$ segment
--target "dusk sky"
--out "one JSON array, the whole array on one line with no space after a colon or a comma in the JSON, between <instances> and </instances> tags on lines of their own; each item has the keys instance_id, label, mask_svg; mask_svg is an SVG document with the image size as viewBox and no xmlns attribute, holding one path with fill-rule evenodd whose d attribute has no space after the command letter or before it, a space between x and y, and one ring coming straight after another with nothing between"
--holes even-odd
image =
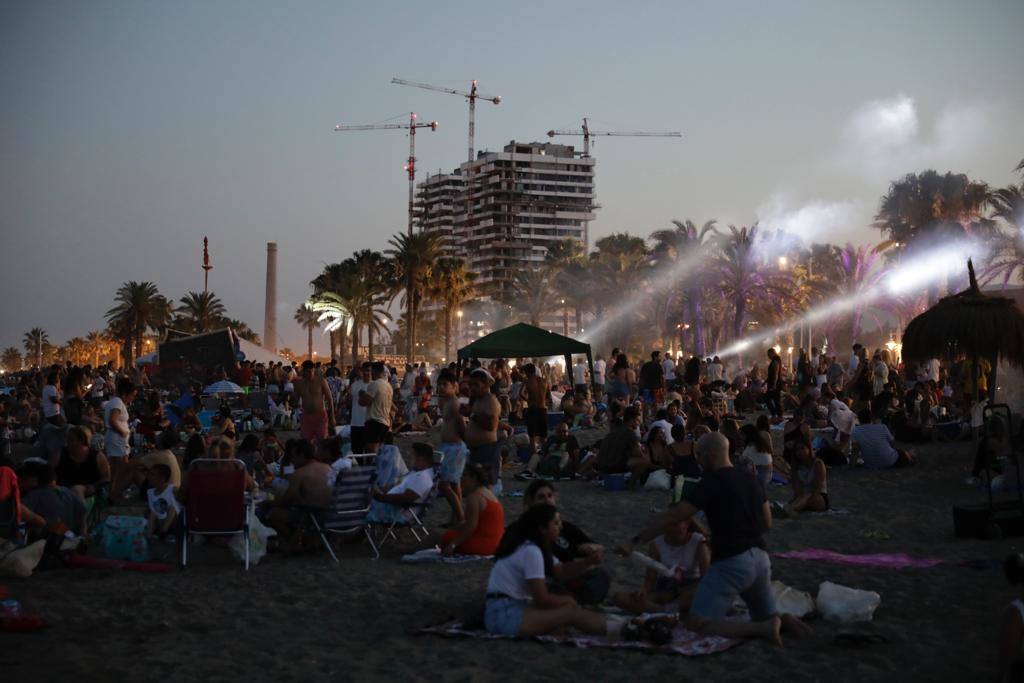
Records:
<instances>
[{"instance_id":1,"label":"dusk sky","mask_svg":"<svg viewBox=\"0 0 1024 683\"><path fill-rule=\"evenodd\" d=\"M478 78L481 92L503 96L501 105L477 104L477 149L498 149L510 140L545 140L548 129L577 127L584 115L599 129L681 130L683 139L600 138L596 143L598 220L590 226L592 237L624 230L645 236L677 219L781 227L820 241L875 241L879 232L867 227L891 179L926 168L963 172L997 186L1009 183L1024 152L1023 1L749 2L283 3L248 0L241 2L5 2L0 7L0 236L3 246L0 346L18 345L28 328L42 326L55 344L102 327L116 289L126 280L151 280L171 299L202 289L201 240L209 235L213 266L209 283L233 316L262 334L266 241L279 242L279 345L303 349L305 335L291 319L321 267L363 248L384 249L389 235L406 230L406 136L400 131L333 133L333 125L373 123L415 111L441 128L416 136L420 171L449 170L465 159L467 112L464 99L390 84L394 76L462 89ZM316 335L316 349L327 352L326 336Z\"/></svg>"}]
</instances>

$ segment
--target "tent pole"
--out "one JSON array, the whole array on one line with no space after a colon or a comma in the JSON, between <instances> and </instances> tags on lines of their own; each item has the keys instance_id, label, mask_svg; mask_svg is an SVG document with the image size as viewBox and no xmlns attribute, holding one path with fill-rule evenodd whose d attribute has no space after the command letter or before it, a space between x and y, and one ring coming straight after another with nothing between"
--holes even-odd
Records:
<instances>
[{"instance_id":1,"label":"tent pole","mask_svg":"<svg viewBox=\"0 0 1024 683\"><path fill-rule=\"evenodd\" d=\"M565 354L564 358L565 362L565 378L570 389L574 389L574 381L572 378L572 354Z\"/></svg>"},{"instance_id":2,"label":"tent pole","mask_svg":"<svg viewBox=\"0 0 1024 683\"><path fill-rule=\"evenodd\" d=\"M589 371L590 373L590 384L591 388L590 393L590 397L592 401L596 401L596 385L593 364L592 352L589 348L586 353Z\"/></svg>"}]
</instances>

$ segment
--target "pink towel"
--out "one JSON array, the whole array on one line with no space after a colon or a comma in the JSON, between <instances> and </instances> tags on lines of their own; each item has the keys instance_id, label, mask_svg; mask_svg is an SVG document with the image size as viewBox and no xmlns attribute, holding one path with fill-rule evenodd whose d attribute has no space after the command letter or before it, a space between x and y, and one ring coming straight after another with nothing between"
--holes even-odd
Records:
<instances>
[{"instance_id":1,"label":"pink towel","mask_svg":"<svg viewBox=\"0 0 1024 683\"><path fill-rule=\"evenodd\" d=\"M943 560L935 558L916 558L903 553L887 554L877 554L849 555L826 549L806 549L775 553L776 556L788 559L807 560L819 560L848 565L868 567L880 567L893 569L914 568L926 568L941 564Z\"/></svg>"}]
</instances>

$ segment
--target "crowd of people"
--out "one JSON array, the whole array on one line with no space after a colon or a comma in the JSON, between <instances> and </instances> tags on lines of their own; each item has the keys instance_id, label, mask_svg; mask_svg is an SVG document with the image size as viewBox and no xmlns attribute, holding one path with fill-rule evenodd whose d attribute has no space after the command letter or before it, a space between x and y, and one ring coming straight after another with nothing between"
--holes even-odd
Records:
<instances>
[{"instance_id":1,"label":"crowd of people","mask_svg":"<svg viewBox=\"0 0 1024 683\"><path fill-rule=\"evenodd\" d=\"M189 468L196 459L235 460L244 465L246 489L269 492L258 506L258 516L277 531L286 551L303 547L303 511L330 508L333 488L347 454L378 454L378 473L369 520L387 525L437 492L451 510L446 524L431 538L442 554L495 556L486 591L485 625L493 634L530 636L571 625L589 634L661 640L672 624L611 619L585 606L609 601L630 612L677 611L693 630L728 636L760 636L779 643L783 632L806 633L803 622L777 613L770 587L771 569L764 539L775 518L829 510L828 467L855 464L874 469L912 465L914 454L896 444L931 438L954 438L979 427L978 407L987 391L988 370L964 360L947 367L935 360L903 367L885 348L870 354L858 343L842 361L817 349L799 350L789 368L775 348L767 351L765 369L710 358L662 356L657 350L638 363L616 348L591 366L498 359L443 366L406 365L403 372L380 361L344 368L337 363L249 363L213 368L200 381L187 372L178 383L156 383L143 369L60 365L15 377L0 405L4 438L0 464L14 469L22 493L19 513L34 537L81 538L111 505L145 502L148 534L157 539L180 536L182 506L189 500ZM647 571L640 591L612 593L605 548L560 515L554 480L623 479L626 487L653 486L673 489L678 503L616 547L628 556L642 549L668 572ZM202 388L207 382L230 380L267 402L238 411L226 399L212 412ZM527 485L523 513L508 525L500 499L503 469ZM410 470L394 445L397 434L425 434L412 445ZM789 503L771 507L767 493L772 480L791 487ZM751 622L725 619L737 597L747 604ZM596 426L606 428L602 438L581 448L578 432ZM780 432L781 450L773 446L772 431ZM282 442L284 430L298 433Z\"/></svg>"}]
</instances>

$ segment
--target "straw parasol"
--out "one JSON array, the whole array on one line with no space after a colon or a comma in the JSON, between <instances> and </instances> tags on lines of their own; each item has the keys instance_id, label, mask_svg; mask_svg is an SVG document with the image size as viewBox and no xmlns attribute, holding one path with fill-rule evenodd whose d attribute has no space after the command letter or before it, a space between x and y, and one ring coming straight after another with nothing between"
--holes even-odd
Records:
<instances>
[{"instance_id":1,"label":"straw parasol","mask_svg":"<svg viewBox=\"0 0 1024 683\"><path fill-rule=\"evenodd\" d=\"M972 262L968 260L970 286L966 290L943 298L928 310L916 317L907 326L902 337L902 351L905 358L916 360L922 360L932 357L953 359L962 353L975 359L986 358L994 364L1001 359L1017 367L1024 367L1024 316L1012 298L983 295L978 286Z\"/></svg>"}]
</instances>

